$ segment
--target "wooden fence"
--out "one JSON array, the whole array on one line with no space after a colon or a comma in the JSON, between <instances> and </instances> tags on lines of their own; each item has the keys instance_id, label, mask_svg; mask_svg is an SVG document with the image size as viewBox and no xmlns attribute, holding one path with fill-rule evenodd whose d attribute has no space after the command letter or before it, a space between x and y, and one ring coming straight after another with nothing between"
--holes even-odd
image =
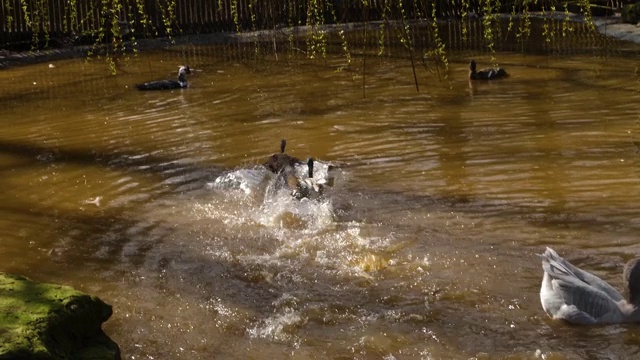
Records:
<instances>
[{"instance_id":1,"label":"wooden fence","mask_svg":"<svg viewBox=\"0 0 640 360\"><path fill-rule=\"evenodd\" d=\"M142 37L258 29L269 29L299 25L359 22L372 20L426 18L435 10L437 18L460 18L462 12L481 13L489 0L367 0L364 8L364 0L0 0L0 48L23 46L31 47L38 42L47 42L51 45L66 41L76 44L92 44L96 41L108 42L119 35ZM534 2L538 6L550 6L558 1L547 0ZM460 32L460 29L450 29L449 34ZM509 12L513 9L502 8L497 10ZM532 1L523 1L526 5Z\"/></svg>"},{"instance_id":2,"label":"wooden fence","mask_svg":"<svg viewBox=\"0 0 640 360\"><path fill-rule=\"evenodd\" d=\"M165 36L169 34L186 34L253 29L272 29L276 27L314 23L355 22L380 19L384 16L397 19L401 17L409 18L424 17L431 14L432 7L436 7L439 16L449 16L461 13L463 9L477 12L479 0L417 0L413 1L391 0L367 0L365 9L363 0L0 0L0 45L30 43L40 40L53 40L71 36L75 38L83 36L93 39L104 37L105 42L114 28L119 27L116 32L129 32L138 36Z\"/></svg>"}]
</instances>

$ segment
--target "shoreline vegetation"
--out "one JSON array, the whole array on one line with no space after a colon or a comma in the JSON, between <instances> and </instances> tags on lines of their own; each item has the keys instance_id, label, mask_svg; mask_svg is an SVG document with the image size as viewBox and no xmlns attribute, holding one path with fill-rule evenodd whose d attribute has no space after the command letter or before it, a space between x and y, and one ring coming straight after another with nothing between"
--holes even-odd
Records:
<instances>
[{"instance_id":1,"label":"shoreline vegetation","mask_svg":"<svg viewBox=\"0 0 640 360\"><path fill-rule=\"evenodd\" d=\"M146 38L123 42L123 46L116 51L109 45L71 45L50 49L34 49L26 51L11 51L0 48L0 69L43 62L82 57L92 58L97 56L104 57L116 56L122 54L166 48L177 45L198 45L252 42L279 37L284 41L289 37L296 37L301 38L320 31L327 33L334 31L342 37L344 32L355 31L366 27L375 30L393 24L397 26L405 26L413 24L426 24L432 21L428 19L419 19L396 24L389 21L376 21L356 23L316 25L307 25L284 27L271 30L263 30L236 32L224 32L204 34L181 35L169 37ZM568 14L564 12L532 12L525 17L530 18L548 19L578 23L586 23L591 22L596 30L601 34L608 37L640 44L640 27L633 24L625 23L619 13L613 15L600 17L592 17L588 20L581 14ZM511 21L524 21L524 15L503 14L495 14L496 18ZM439 20L439 22L448 22L448 20Z\"/></svg>"}]
</instances>

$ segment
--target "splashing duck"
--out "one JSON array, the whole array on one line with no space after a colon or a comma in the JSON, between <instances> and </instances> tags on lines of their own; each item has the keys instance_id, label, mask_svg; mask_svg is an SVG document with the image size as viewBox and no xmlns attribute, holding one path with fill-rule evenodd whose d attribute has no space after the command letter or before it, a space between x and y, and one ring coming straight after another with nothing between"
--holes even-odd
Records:
<instances>
[{"instance_id":1,"label":"splashing duck","mask_svg":"<svg viewBox=\"0 0 640 360\"><path fill-rule=\"evenodd\" d=\"M306 198L315 199L323 195L324 184L317 181L313 178L314 164L314 158L309 158L307 163L308 169L308 178L299 178L290 173L285 174L288 186L291 190L292 196L298 199Z\"/></svg>"},{"instance_id":2,"label":"splashing duck","mask_svg":"<svg viewBox=\"0 0 640 360\"><path fill-rule=\"evenodd\" d=\"M285 153L286 144L286 140L282 138L280 146L280 153L273 154L263 165L264 166L273 173L278 174L280 173L288 167L293 168L299 164L304 164L298 158L290 156Z\"/></svg>"},{"instance_id":3,"label":"splashing duck","mask_svg":"<svg viewBox=\"0 0 640 360\"><path fill-rule=\"evenodd\" d=\"M137 89L142 90L165 90L172 89L187 88L189 85L186 79L186 75L191 73L191 69L187 66L180 66L178 73L178 80L165 80L153 81L135 85Z\"/></svg>"},{"instance_id":4,"label":"splashing duck","mask_svg":"<svg viewBox=\"0 0 640 360\"><path fill-rule=\"evenodd\" d=\"M640 323L640 258L632 259L624 266L623 279L629 299L627 300L615 289L603 280L592 274L576 267L561 257L552 249L547 247L545 253L541 255L544 273L540 293L540 297L543 309L551 317L555 319L561 319L574 324L603 324L626 323Z\"/></svg>"},{"instance_id":5,"label":"splashing duck","mask_svg":"<svg viewBox=\"0 0 640 360\"><path fill-rule=\"evenodd\" d=\"M470 80L491 80L504 78L509 76L505 70L500 68L494 68L484 69L477 72L476 64L475 60L471 60L470 64L469 77Z\"/></svg>"}]
</instances>

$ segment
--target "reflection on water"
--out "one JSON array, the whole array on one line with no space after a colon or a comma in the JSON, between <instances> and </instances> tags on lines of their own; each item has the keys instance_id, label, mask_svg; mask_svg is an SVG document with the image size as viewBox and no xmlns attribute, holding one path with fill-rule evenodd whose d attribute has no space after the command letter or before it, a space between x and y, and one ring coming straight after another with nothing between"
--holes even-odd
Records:
<instances>
[{"instance_id":1,"label":"reflection on water","mask_svg":"<svg viewBox=\"0 0 640 360\"><path fill-rule=\"evenodd\" d=\"M0 89L4 125L0 130L0 166L3 171L0 215L0 270L71 285L95 294L115 306L115 314L105 327L128 359L293 358L543 358L572 359L637 356L639 331L633 327L576 328L548 320L537 297L542 274L537 254L550 244L574 263L617 285L623 262L638 253L639 149L637 60L623 54L606 56L499 54L500 64L513 75L504 81L470 84L466 79L469 58L489 66L489 57L465 52L451 53L451 70L446 81L429 71L419 72L420 92L416 93L410 62L399 57L368 60L364 93L360 71L334 71L340 60L310 61L240 61L225 56L225 50L216 46L140 54L119 64L121 71L113 77L104 63L73 60L15 68L0 72L3 82L15 85ZM259 165L278 149L280 138L286 138L290 155L340 164L335 184L321 201L295 200L284 192L269 192L274 177ZM190 78L191 89L165 92L136 92L131 84L172 76L181 63L203 70Z\"/></svg>"}]
</instances>

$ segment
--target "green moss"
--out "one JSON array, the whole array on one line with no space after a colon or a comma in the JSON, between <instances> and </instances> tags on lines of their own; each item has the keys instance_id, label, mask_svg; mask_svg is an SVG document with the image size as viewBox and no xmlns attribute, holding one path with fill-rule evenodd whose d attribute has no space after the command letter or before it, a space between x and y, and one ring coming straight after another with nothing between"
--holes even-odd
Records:
<instances>
[{"instance_id":1,"label":"green moss","mask_svg":"<svg viewBox=\"0 0 640 360\"><path fill-rule=\"evenodd\" d=\"M101 324L111 316L112 312L111 306L103 302L99 298L82 293L70 287L51 284L45 284L34 282L24 277L0 273L0 359L119 359L118 347L102 332Z\"/></svg>"}]
</instances>

